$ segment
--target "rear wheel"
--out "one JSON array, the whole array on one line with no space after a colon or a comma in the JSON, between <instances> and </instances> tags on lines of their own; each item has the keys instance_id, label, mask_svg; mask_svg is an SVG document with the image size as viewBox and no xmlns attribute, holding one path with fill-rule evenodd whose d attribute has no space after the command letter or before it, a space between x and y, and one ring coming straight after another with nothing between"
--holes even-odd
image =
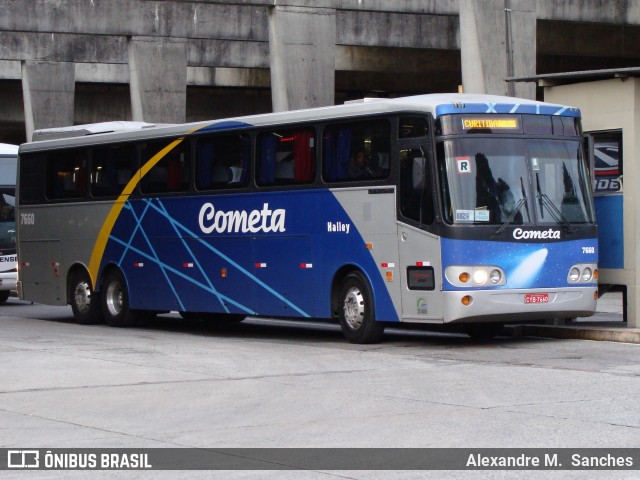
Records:
<instances>
[{"instance_id":1,"label":"rear wheel","mask_svg":"<svg viewBox=\"0 0 640 480\"><path fill-rule=\"evenodd\" d=\"M103 321L99 295L96 293L91 285L91 281L87 273L83 271L74 274L70 286L70 301L73 313L78 324L95 324Z\"/></svg>"},{"instance_id":2,"label":"rear wheel","mask_svg":"<svg viewBox=\"0 0 640 480\"><path fill-rule=\"evenodd\" d=\"M102 286L102 293L101 298L102 302L102 310L105 320L110 326L121 327L133 326L137 321L139 317L138 312L130 309L127 288L122 274L116 270L111 270L105 275Z\"/></svg>"},{"instance_id":3,"label":"rear wheel","mask_svg":"<svg viewBox=\"0 0 640 480\"><path fill-rule=\"evenodd\" d=\"M339 319L343 334L347 340L353 343L364 344L379 342L383 335L385 325L375 320L375 311L371 289L365 277L360 272L353 272L346 276L341 285L339 296Z\"/></svg>"}]
</instances>

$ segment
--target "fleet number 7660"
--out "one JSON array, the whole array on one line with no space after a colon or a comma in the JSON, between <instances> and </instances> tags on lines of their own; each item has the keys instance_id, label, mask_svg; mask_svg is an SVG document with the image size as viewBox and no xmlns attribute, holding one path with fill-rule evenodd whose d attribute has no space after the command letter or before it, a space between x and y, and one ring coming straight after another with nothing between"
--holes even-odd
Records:
<instances>
[{"instance_id":1,"label":"fleet number 7660","mask_svg":"<svg viewBox=\"0 0 640 480\"><path fill-rule=\"evenodd\" d=\"M21 224L24 225L34 225L35 223L35 214L33 213L22 213L20 214L21 220Z\"/></svg>"}]
</instances>

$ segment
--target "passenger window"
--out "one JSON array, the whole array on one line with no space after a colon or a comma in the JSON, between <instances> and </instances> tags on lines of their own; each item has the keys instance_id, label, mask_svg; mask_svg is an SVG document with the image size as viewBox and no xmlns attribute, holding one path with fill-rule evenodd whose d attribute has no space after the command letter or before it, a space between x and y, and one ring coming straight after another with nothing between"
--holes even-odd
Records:
<instances>
[{"instance_id":1,"label":"passenger window","mask_svg":"<svg viewBox=\"0 0 640 480\"><path fill-rule=\"evenodd\" d=\"M43 168L46 164L46 154L42 153L33 153L29 154L21 154L19 166L20 170L20 199L22 204L36 204L44 201L44 196L47 189L45 186L47 182L45 177L47 168Z\"/></svg>"},{"instance_id":2,"label":"passenger window","mask_svg":"<svg viewBox=\"0 0 640 480\"><path fill-rule=\"evenodd\" d=\"M143 193L154 193L183 192L188 190L190 175L189 142L182 141L163 156L144 176L141 181L141 188ZM143 166L152 159L163 149L172 142L155 142L147 144L142 148L141 157Z\"/></svg>"},{"instance_id":3,"label":"passenger window","mask_svg":"<svg viewBox=\"0 0 640 480\"><path fill-rule=\"evenodd\" d=\"M323 135L323 177L327 182L342 181L350 181L386 178L389 174L390 128L388 121L384 120L372 120L332 125L325 128Z\"/></svg>"},{"instance_id":4,"label":"passenger window","mask_svg":"<svg viewBox=\"0 0 640 480\"><path fill-rule=\"evenodd\" d=\"M258 136L257 147L257 184L263 186L278 184L300 184L313 182L315 175L315 135L313 129L303 130L278 130L262 133Z\"/></svg>"},{"instance_id":5,"label":"passenger window","mask_svg":"<svg viewBox=\"0 0 640 480\"><path fill-rule=\"evenodd\" d=\"M199 138L196 147L196 189L201 190L232 188L246 186L248 182L248 172L251 149L250 139L246 134L220 136Z\"/></svg>"},{"instance_id":6,"label":"passenger window","mask_svg":"<svg viewBox=\"0 0 640 480\"><path fill-rule=\"evenodd\" d=\"M412 138L428 136L428 121L427 117L421 116L405 116L400 118L399 129L399 138Z\"/></svg>"},{"instance_id":7,"label":"passenger window","mask_svg":"<svg viewBox=\"0 0 640 480\"><path fill-rule=\"evenodd\" d=\"M77 199L84 198L87 191L87 164L88 152L85 148L52 152L47 159L47 198L54 200L61 199Z\"/></svg>"},{"instance_id":8,"label":"passenger window","mask_svg":"<svg viewBox=\"0 0 640 480\"><path fill-rule=\"evenodd\" d=\"M91 194L94 198L99 198L118 197L132 177L136 170L137 151L134 145L120 145L118 146L98 147L93 150L92 155L90 180Z\"/></svg>"}]
</instances>

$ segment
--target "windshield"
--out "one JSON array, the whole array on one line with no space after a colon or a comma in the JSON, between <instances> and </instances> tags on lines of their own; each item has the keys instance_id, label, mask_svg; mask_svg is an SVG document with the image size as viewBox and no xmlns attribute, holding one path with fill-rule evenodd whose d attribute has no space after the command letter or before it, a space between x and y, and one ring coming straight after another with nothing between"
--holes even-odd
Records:
<instances>
[{"instance_id":1,"label":"windshield","mask_svg":"<svg viewBox=\"0 0 640 480\"><path fill-rule=\"evenodd\" d=\"M579 142L560 140L535 140L499 138L475 137L447 140L438 144L438 166L443 195L444 217L447 222L457 224L466 223L490 225L548 223L593 223L593 215L590 205L590 196Z\"/></svg>"},{"instance_id":2,"label":"windshield","mask_svg":"<svg viewBox=\"0 0 640 480\"><path fill-rule=\"evenodd\" d=\"M15 190L12 188L0 188L0 250L4 255L8 251L13 251L15 248L16 237L15 230Z\"/></svg>"}]
</instances>

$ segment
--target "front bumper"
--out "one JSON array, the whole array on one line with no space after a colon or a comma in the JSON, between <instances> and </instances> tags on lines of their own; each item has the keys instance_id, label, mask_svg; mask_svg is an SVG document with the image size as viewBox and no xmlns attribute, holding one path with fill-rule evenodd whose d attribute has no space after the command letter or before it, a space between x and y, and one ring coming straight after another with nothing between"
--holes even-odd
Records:
<instances>
[{"instance_id":1,"label":"front bumper","mask_svg":"<svg viewBox=\"0 0 640 480\"><path fill-rule=\"evenodd\" d=\"M596 311L597 285L590 285L577 288L537 289L515 290L482 290L444 291L444 322L518 322L534 320L542 320L555 318L584 317L593 315ZM525 303L526 294L548 294L548 303ZM471 303L467 305L462 304L462 298L466 296L471 296Z\"/></svg>"}]
</instances>

